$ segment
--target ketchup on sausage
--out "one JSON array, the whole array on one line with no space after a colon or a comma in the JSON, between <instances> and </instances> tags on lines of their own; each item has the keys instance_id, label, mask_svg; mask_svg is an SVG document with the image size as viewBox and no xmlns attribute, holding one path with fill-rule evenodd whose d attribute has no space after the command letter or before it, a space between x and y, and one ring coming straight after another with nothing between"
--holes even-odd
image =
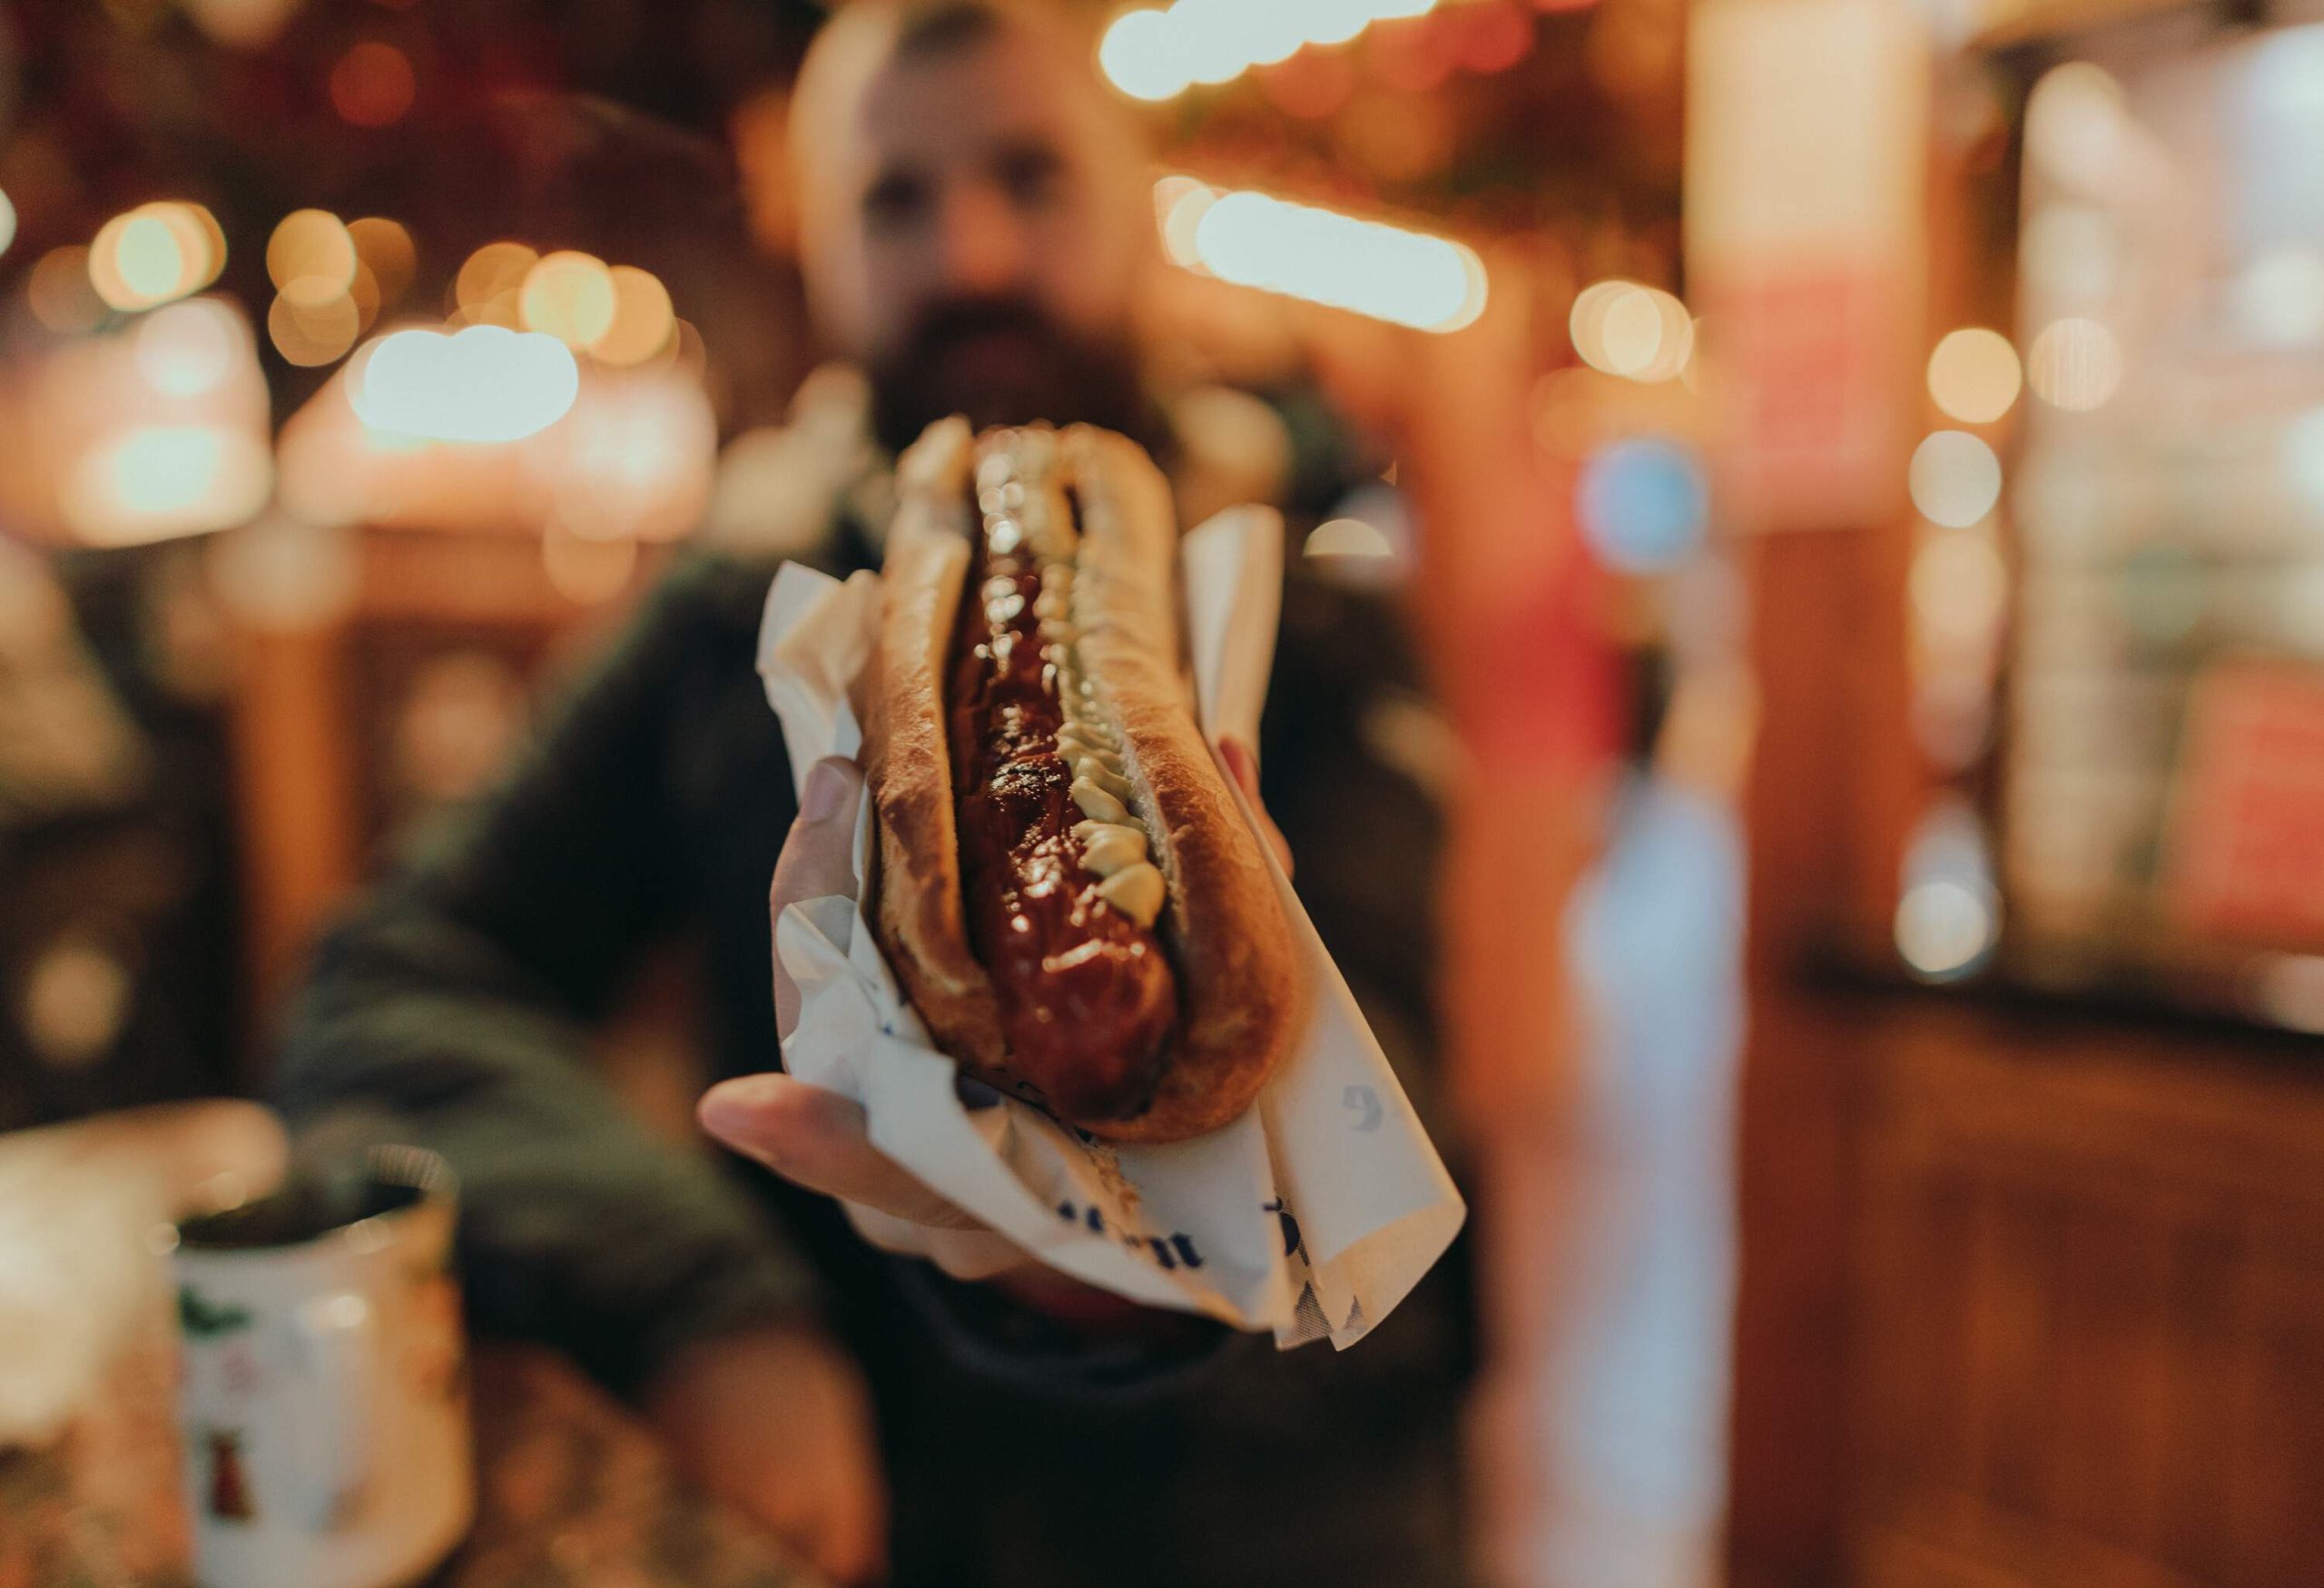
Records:
<instances>
[{"instance_id":1,"label":"ketchup on sausage","mask_svg":"<svg viewBox=\"0 0 2324 1588\"><path fill-rule=\"evenodd\" d=\"M1054 667L1045 656L1035 605L1043 585L1039 563L1019 526L1005 514L989 513L971 563L953 636L949 723L968 923L972 947L995 984L1004 1031L1016 1066L1062 1113L1092 1119L1128 1117L1145 1109L1160 1077L1162 1048L1176 1016L1176 979L1155 933L1108 905L1081 866L1069 769L1059 754L1056 735L1064 719Z\"/></svg>"}]
</instances>

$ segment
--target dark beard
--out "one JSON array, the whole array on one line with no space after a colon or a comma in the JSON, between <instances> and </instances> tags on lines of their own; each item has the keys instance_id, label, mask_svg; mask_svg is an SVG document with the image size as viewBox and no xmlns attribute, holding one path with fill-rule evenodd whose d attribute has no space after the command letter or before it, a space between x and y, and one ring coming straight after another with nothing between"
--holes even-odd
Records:
<instances>
[{"instance_id":1,"label":"dark beard","mask_svg":"<svg viewBox=\"0 0 2324 1588\"><path fill-rule=\"evenodd\" d=\"M868 371L872 390L872 421L877 439L892 453L900 451L939 419L964 413L977 428L1041 421L1092 424L1150 441L1157 428L1138 378L1137 359L1128 336L1102 340L1078 337L1058 325L1034 303L1014 297L947 301L925 312L897 352ZM986 338L1012 342L1020 366L999 379L954 368L972 345Z\"/></svg>"}]
</instances>

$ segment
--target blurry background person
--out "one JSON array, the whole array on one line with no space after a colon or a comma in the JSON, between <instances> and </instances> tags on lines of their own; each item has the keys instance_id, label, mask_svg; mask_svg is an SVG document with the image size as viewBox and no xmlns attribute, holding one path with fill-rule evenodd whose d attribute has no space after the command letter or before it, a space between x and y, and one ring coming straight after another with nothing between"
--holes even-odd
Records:
<instances>
[{"instance_id":1,"label":"blurry background person","mask_svg":"<svg viewBox=\"0 0 2324 1588\"><path fill-rule=\"evenodd\" d=\"M781 739L750 666L771 561L728 538L684 561L496 794L426 861L395 876L321 947L284 1056L277 1093L298 1118L416 1139L452 1159L467 1188L464 1274L480 1327L556 1342L646 1406L693 1472L846 1578L869 1574L890 1541L901 1583L1453 1583L1464 1580L1456 1446L1467 1338L1460 1262L1448 1262L1353 1355L1291 1352L1199 1322L1077 1302L1037 1308L863 1248L826 1199L654 1145L584 1070L585 1031L650 942L681 932L704 939L713 1063L725 1076L775 1063L765 890L791 814ZM1141 381L1131 315L1155 265L1136 141L1072 42L1011 5L851 5L803 68L794 119L803 268L819 330L862 370L867 477L930 419L960 409L982 422L1086 419L1128 431L1182 469L1200 446ZM1376 595L1303 579L1293 587L1261 751L1267 799L1300 858L1303 896L1425 1110L1431 1096L1431 874L1439 820L1424 793L1366 746L1362 718L1385 692L1421 698L1398 616ZM833 480L822 555L841 565L872 559L878 519L853 481Z\"/></svg>"}]
</instances>

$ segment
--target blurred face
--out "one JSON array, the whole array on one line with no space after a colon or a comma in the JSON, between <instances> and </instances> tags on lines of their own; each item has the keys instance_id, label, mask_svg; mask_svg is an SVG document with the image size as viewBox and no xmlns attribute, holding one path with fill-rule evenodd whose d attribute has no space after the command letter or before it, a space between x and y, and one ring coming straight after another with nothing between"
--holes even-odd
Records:
<instances>
[{"instance_id":1,"label":"blurred face","mask_svg":"<svg viewBox=\"0 0 2324 1588\"><path fill-rule=\"evenodd\" d=\"M1147 251L1144 182L1131 141L1088 75L1049 43L1012 28L940 53L887 61L831 107L824 149L802 142L806 203L803 254L812 301L824 336L872 375L881 439L899 447L936 418L964 411L979 424L1079 419L1122 428L1133 422L1137 391L1128 320Z\"/></svg>"}]
</instances>

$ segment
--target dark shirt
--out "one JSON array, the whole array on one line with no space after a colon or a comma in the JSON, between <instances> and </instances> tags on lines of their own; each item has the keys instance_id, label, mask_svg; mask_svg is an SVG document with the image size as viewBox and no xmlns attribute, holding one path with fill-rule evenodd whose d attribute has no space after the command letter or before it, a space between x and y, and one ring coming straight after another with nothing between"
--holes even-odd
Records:
<instances>
[{"instance_id":1,"label":"dark shirt","mask_svg":"<svg viewBox=\"0 0 2324 1588\"><path fill-rule=\"evenodd\" d=\"M1327 1583L1407 1587L1461 1582L1455 1429L1471 1335L1457 1257L1349 1353L1195 1328L1203 1348L1129 1365L1059 1342L1041 1321L857 1240L833 1206L742 1164L685 1157L648 1141L585 1066L585 1035L648 946L686 933L704 952L714 1067L725 1076L776 1066L766 892L794 805L783 745L752 664L770 566L696 553L675 570L482 809L431 853L393 877L323 944L292 1024L277 1095L302 1122L348 1110L447 1154L464 1179L463 1274L476 1328L560 1344L615 1387L632 1389L681 1343L745 1322L812 1310L860 1353L873 1389L893 1491L895 1582L947 1588ZM1425 1110L1429 1106L1431 892L1438 824L1423 793L1365 750L1363 715L1383 691L1413 688L1410 652L1387 604L1295 576L1261 750L1265 795L1299 857L1301 894Z\"/></svg>"}]
</instances>

